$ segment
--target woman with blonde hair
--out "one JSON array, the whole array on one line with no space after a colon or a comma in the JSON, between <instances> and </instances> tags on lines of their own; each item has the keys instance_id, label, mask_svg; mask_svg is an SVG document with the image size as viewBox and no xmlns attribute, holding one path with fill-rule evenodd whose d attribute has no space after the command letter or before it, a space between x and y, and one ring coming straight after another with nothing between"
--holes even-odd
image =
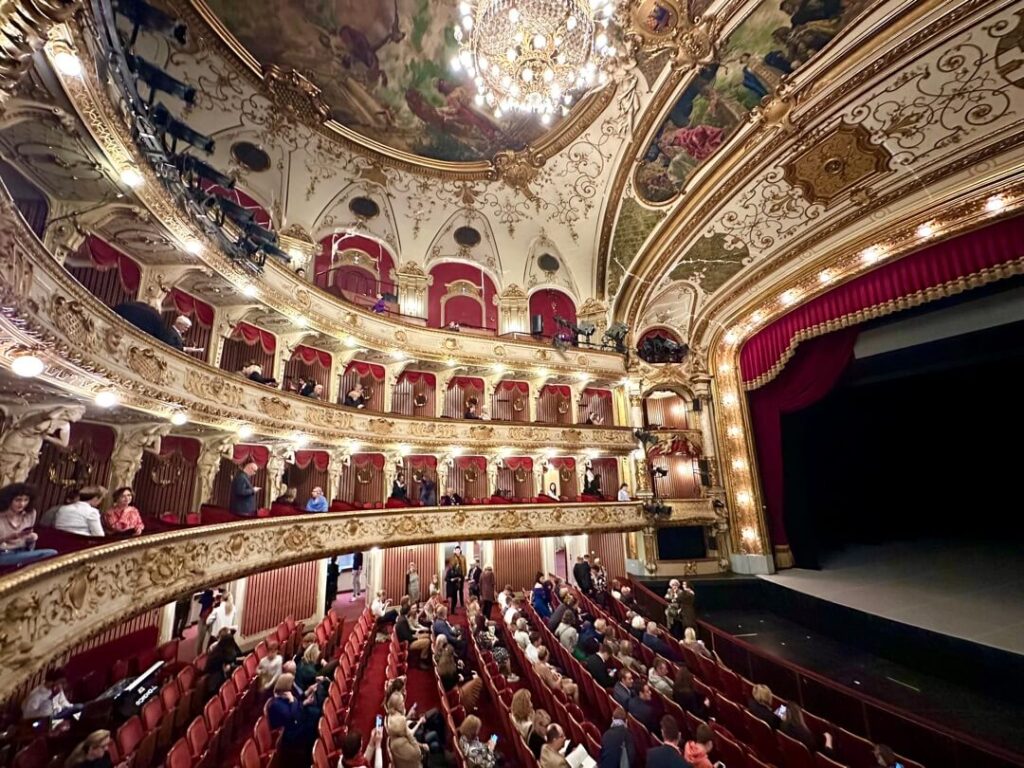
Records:
<instances>
[{"instance_id":1,"label":"woman with blonde hair","mask_svg":"<svg viewBox=\"0 0 1024 768\"><path fill-rule=\"evenodd\" d=\"M532 702L532 696L530 690L526 688L521 688L515 692L512 698L510 709L513 723L524 739L527 738L533 723L534 708Z\"/></svg>"},{"instance_id":2,"label":"woman with blonde hair","mask_svg":"<svg viewBox=\"0 0 1024 768\"><path fill-rule=\"evenodd\" d=\"M415 562L409 564L407 571L405 582L406 590L406 594L409 598L411 603L419 603L421 600L421 593L420 576Z\"/></svg>"},{"instance_id":3,"label":"woman with blonde hair","mask_svg":"<svg viewBox=\"0 0 1024 768\"><path fill-rule=\"evenodd\" d=\"M405 703L405 696L400 692L395 692L389 697L387 705L386 730L388 735L388 743L395 768L421 768L424 754L428 749L427 745L419 743L415 737L415 732L423 722L422 718L414 726L410 726L406 716Z\"/></svg>"},{"instance_id":4,"label":"woman with blonde hair","mask_svg":"<svg viewBox=\"0 0 1024 768\"><path fill-rule=\"evenodd\" d=\"M494 752L495 740L489 740L485 743L479 739L482 722L476 715L468 715L459 727L459 746L468 768L493 768L496 764L496 756Z\"/></svg>"},{"instance_id":5,"label":"woman with blonde hair","mask_svg":"<svg viewBox=\"0 0 1024 768\"><path fill-rule=\"evenodd\" d=\"M750 698L747 704L748 711L754 716L770 725L773 730L778 728L780 724L780 718L773 710L772 706L773 702L773 694L768 686L761 684L757 684L753 686Z\"/></svg>"},{"instance_id":6,"label":"woman with blonde hair","mask_svg":"<svg viewBox=\"0 0 1024 768\"><path fill-rule=\"evenodd\" d=\"M113 765L109 750L112 742L110 730L98 730L91 733L81 742L75 748L64 763L65 768L112 768ZM127 763L121 763L119 767L125 765Z\"/></svg>"},{"instance_id":7,"label":"woman with blonde hair","mask_svg":"<svg viewBox=\"0 0 1024 768\"><path fill-rule=\"evenodd\" d=\"M459 688L461 701L466 711L471 712L475 709L482 691L483 685L481 678L474 676L467 678L464 673L460 673L453 648L449 645L445 645L438 656L436 662L436 673L446 693L457 687Z\"/></svg>"},{"instance_id":8,"label":"woman with blonde hair","mask_svg":"<svg viewBox=\"0 0 1024 768\"><path fill-rule=\"evenodd\" d=\"M310 686L314 684L321 671L321 665L322 653L318 644L314 642L309 645L305 650L297 666L296 675L296 682L302 690L306 690Z\"/></svg>"},{"instance_id":9,"label":"woman with blonde hair","mask_svg":"<svg viewBox=\"0 0 1024 768\"><path fill-rule=\"evenodd\" d=\"M691 650L697 654L705 657L709 659L713 659L711 652L705 646L703 642L697 639L696 632L691 626L684 629L684 636L682 642L683 646Z\"/></svg>"}]
</instances>

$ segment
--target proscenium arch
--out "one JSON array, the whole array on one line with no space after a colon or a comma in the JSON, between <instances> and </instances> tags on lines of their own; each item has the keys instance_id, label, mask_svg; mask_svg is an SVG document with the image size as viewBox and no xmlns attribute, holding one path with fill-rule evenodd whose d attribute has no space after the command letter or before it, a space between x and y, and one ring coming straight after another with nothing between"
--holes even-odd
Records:
<instances>
[{"instance_id":1,"label":"proscenium arch","mask_svg":"<svg viewBox=\"0 0 1024 768\"><path fill-rule=\"evenodd\" d=\"M497 508L493 506L392 509L272 518L205 526L102 545L26 567L0 579L0 611L5 631L0 634L0 690L11 691L76 644L130 618L174 601L181 594L265 570L377 546L386 547L457 540L547 536L589 531L624 532L639 530L650 524L638 502L531 505L527 508ZM668 525L714 514L709 499L696 499L684 505L674 503Z\"/></svg>"}]
</instances>

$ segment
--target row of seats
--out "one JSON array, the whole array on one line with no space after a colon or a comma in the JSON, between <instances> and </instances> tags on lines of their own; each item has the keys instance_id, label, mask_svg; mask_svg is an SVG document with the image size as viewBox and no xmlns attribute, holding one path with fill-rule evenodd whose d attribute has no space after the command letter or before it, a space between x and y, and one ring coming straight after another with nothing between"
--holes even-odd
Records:
<instances>
[{"instance_id":1,"label":"row of seats","mask_svg":"<svg viewBox=\"0 0 1024 768\"><path fill-rule=\"evenodd\" d=\"M339 761L341 740L348 733L352 702L358 699L360 682L373 646L375 623L372 613L367 609L362 613L346 639L338 657L339 662L328 688L328 696L324 703L322 716L318 724L318 734L312 750L312 763L314 768L333 768ZM254 765L250 766L243 763L241 768L261 768ZM332 658L329 653L325 658Z\"/></svg>"}]
</instances>

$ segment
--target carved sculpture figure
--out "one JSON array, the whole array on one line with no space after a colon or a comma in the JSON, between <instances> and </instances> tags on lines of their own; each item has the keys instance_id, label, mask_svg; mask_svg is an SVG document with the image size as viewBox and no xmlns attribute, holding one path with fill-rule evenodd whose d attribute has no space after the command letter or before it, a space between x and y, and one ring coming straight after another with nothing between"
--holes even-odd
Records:
<instances>
[{"instance_id":1,"label":"carved sculpture figure","mask_svg":"<svg viewBox=\"0 0 1024 768\"><path fill-rule=\"evenodd\" d=\"M44 441L66 449L69 445L71 424L81 419L85 413L85 407L81 405L60 405L13 415L0 437L0 486L15 482L24 482L37 462Z\"/></svg>"}]
</instances>

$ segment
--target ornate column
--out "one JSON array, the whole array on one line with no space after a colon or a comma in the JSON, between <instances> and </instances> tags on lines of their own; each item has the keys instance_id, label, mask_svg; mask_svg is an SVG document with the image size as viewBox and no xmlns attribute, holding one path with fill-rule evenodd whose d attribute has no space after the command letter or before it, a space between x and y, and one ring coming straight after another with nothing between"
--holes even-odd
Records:
<instances>
[{"instance_id":1,"label":"ornate column","mask_svg":"<svg viewBox=\"0 0 1024 768\"><path fill-rule=\"evenodd\" d=\"M80 6L79 0L10 0L0 5L0 36L5 42L0 48L0 105L6 103L14 91L19 81L32 65L34 53L44 46L51 28L70 19Z\"/></svg>"},{"instance_id":2,"label":"ornate column","mask_svg":"<svg viewBox=\"0 0 1024 768\"><path fill-rule=\"evenodd\" d=\"M393 270L390 276L397 286L399 297L399 311L404 315L419 317L427 317L427 289L433 282L433 277L426 274L418 263L413 261L406 261L401 264L397 270Z\"/></svg>"},{"instance_id":3,"label":"ornate column","mask_svg":"<svg viewBox=\"0 0 1024 768\"><path fill-rule=\"evenodd\" d=\"M85 407L77 404L50 404L23 406L4 406L3 430L0 434L0 485L7 485L14 482L24 482L39 460L39 454L44 441L65 448L69 445L71 424L80 420L85 414Z\"/></svg>"},{"instance_id":4,"label":"ornate column","mask_svg":"<svg viewBox=\"0 0 1024 768\"><path fill-rule=\"evenodd\" d=\"M570 423L575 424L581 423L580 418L580 407L583 397L583 390L588 382L577 381L569 385L570 389L570 400L572 412L571 411L572 418Z\"/></svg>"},{"instance_id":5,"label":"ornate column","mask_svg":"<svg viewBox=\"0 0 1024 768\"><path fill-rule=\"evenodd\" d=\"M440 372L437 377L437 387L435 393L435 415L440 417L443 412L445 397L450 382L455 376L454 372ZM461 416L461 414L456 415Z\"/></svg>"},{"instance_id":6,"label":"ornate column","mask_svg":"<svg viewBox=\"0 0 1024 768\"><path fill-rule=\"evenodd\" d=\"M383 492L384 498L380 500L382 503L386 502L391 492L392 485L397 476L398 467L402 465L402 456L396 451L388 451L384 453L384 487Z\"/></svg>"},{"instance_id":7,"label":"ornate column","mask_svg":"<svg viewBox=\"0 0 1024 768\"><path fill-rule=\"evenodd\" d=\"M254 305L247 306L229 311L217 312L211 334L209 348L207 352L207 361L210 365L219 368L222 351L225 342L230 336L234 328L245 316Z\"/></svg>"},{"instance_id":8,"label":"ornate column","mask_svg":"<svg viewBox=\"0 0 1024 768\"><path fill-rule=\"evenodd\" d=\"M491 408L493 401L493 396L499 381L501 380L501 375L490 377L483 378L484 385L481 397L480 410L486 410L489 419L492 417Z\"/></svg>"},{"instance_id":9,"label":"ornate column","mask_svg":"<svg viewBox=\"0 0 1024 768\"><path fill-rule=\"evenodd\" d=\"M501 457L494 455L490 455L485 457L487 461L487 497L497 492L498 486L498 478L497 480L498 468L497 464Z\"/></svg>"},{"instance_id":10,"label":"ornate column","mask_svg":"<svg viewBox=\"0 0 1024 768\"><path fill-rule=\"evenodd\" d=\"M289 446L271 446L267 466L267 489L264 489L264 501L267 505L286 491L282 477L284 473L286 463L294 460L294 450ZM269 496L265 495L269 489Z\"/></svg>"},{"instance_id":11,"label":"ornate column","mask_svg":"<svg viewBox=\"0 0 1024 768\"><path fill-rule=\"evenodd\" d=\"M515 284L510 284L498 295L493 299L498 308L499 324L499 333L530 333L530 323L527 294L521 287Z\"/></svg>"},{"instance_id":12,"label":"ornate column","mask_svg":"<svg viewBox=\"0 0 1024 768\"><path fill-rule=\"evenodd\" d=\"M385 379L383 383L384 391L384 395L382 407L383 413L392 413L393 404L394 390L403 371L409 364L410 360L403 360L391 363L384 366L385 372Z\"/></svg>"},{"instance_id":13,"label":"ornate column","mask_svg":"<svg viewBox=\"0 0 1024 768\"><path fill-rule=\"evenodd\" d=\"M644 425L643 410L643 399L639 391L631 391L629 395L630 414L630 421L629 426L635 429L643 429Z\"/></svg>"},{"instance_id":14,"label":"ornate column","mask_svg":"<svg viewBox=\"0 0 1024 768\"><path fill-rule=\"evenodd\" d=\"M232 459L235 436L220 436L202 441L201 451L197 463L197 478L193 500L193 508L197 510L205 503L211 503L215 479L220 469L222 458Z\"/></svg>"},{"instance_id":15,"label":"ornate column","mask_svg":"<svg viewBox=\"0 0 1024 768\"><path fill-rule=\"evenodd\" d=\"M438 499L444 493L448 486L448 480L450 468L449 462L454 460L449 454L440 458L437 463L436 474L437 472L437 493Z\"/></svg>"},{"instance_id":16,"label":"ornate column","mask_svg":"<svg viewBox=\"0 0 1024 768\"><path fill-rule=\"evenodd\" d=\"M332 355L332 361L331 376L327 402L336 403L341 402L346 393L341 391L341 381L348 365L358 354L359 348L348 349L336 355Z\"/></svg>"},{"instance_id":17,"label":"ornate column","mask_svg":"<svg viewBox=\"0 0 1024 768\"><path fill-rule=\"evenodd\" d=\"M327 471L328 479L327 483L329 487L324 490L329 503L339 496L340 484L342 473L350 461L350 455L347 451L340 449L334 449L329 452L329 462Z\"/></svg>"},{"instance_id":18,"label":"ornate column","mask_svg":"<svg viewBox=\"0 0 1024 768\"><path fill-rule=\"evenodd\" d=\"M123 426L114 426L115 443L111 459L110 487L114 489L125 486L131 486L136 475L141 467L144 452L159 454L162 437L169 433L171 425L167 423L150 423L141 425Z\"/></svg>"}]
</instances>

